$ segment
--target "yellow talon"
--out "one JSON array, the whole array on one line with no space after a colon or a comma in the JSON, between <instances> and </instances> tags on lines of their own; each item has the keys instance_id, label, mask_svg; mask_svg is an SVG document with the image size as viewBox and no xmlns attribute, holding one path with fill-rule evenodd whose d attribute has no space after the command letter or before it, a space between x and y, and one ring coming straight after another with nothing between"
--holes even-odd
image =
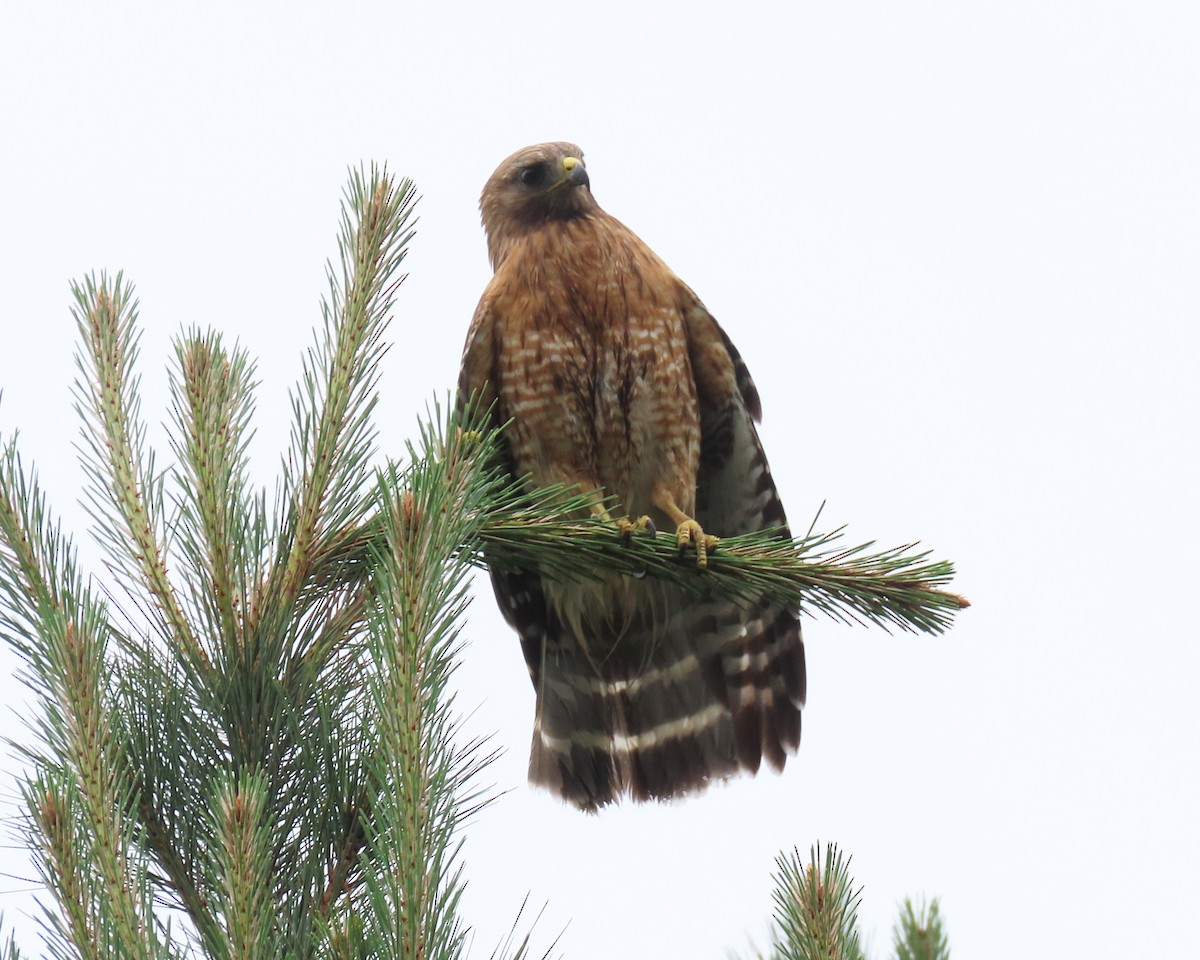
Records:
<instances>
[{"instance_id":1,"label":"yellow talon","mask_svg":"<svg viewBox=\"0 0 1200 960\"><path fill-rule=\"evenodd\" d=\"M635 532L648 531L650 536L654 537L657 532L654 524L649 516L643 515L632 521L627 516L614 521L620 535L629 541Z\"/></svg>"},{"instance_id":2,"label":"yellow talon","mask_svg":"<svg viewBox=\"0 0 1200 960\"><path fill-rule=\"evenodd\" d=\"M677 530L677 541L680 552L685 551L689 543L695 544L697 558L697 566L701 569L706 568L708 551L715 549L719 542L719 538L706 534L701 526L696 520L688 518L679 523Z\"/></svg>"}]
</instances>

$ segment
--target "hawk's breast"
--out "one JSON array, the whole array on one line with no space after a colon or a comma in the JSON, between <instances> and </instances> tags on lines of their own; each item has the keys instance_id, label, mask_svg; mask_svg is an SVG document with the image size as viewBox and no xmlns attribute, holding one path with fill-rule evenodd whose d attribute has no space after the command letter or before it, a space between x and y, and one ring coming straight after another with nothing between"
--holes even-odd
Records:
<instances>
[{"instance_id":1,"label":"hawk's breast","mask_svg":"<svg viewBox=\"0 0 1200 960\"><path fill-rule=\"evenodd\" d=\"M681 509L692 509L699 450L699 427L696 394L679 300L679 282L660 260L609 234L591 218L552 225L557 229L539 232L509 256L497 274L499 328L500 396L504 416L513 419L513 449L519 473L531 473L534 484L579 483L619 498L621 514L650 513L650 492L660 483L677 492Z\"/></svg>"}]
</instances>

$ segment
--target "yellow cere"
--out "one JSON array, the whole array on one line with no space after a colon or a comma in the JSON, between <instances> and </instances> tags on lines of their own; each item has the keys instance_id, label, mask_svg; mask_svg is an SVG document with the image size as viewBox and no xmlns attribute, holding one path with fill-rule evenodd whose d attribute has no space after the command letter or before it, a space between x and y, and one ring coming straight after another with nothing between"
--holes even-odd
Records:
<instances>
[{"instance_id":1,"label":"yellow cere","mask_svg":"<svg viewBox=\"0 0 1200 960\"><path fill-rule=\"evenodd\" d=\"M571 156L563 158L562 165L565 171L569 173L581 162L578 158Z\"/></svg>"}]
</instances>

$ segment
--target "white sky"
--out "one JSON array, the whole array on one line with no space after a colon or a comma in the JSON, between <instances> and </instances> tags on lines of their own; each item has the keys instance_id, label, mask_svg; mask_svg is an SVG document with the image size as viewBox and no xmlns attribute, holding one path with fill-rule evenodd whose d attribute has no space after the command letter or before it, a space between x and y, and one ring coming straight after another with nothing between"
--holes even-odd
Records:
<instances>
[{"instance_id":1,"label":"white sky","mask_svg":"<svg viewBox=\"0 0 1200 960\"><path fill-rule=\"evenodd\" d=\"M92 269L125 270L141 295L146 419L165 420L169 339L185 325L217 326L259 358L257 465L269 484L287 435L288 391L315 323L347 165L375 158L416 179L424 198L382 387L383 448L399 453L427 399L452 385L468 320L489 273L475 202L486 176L516 147L561 138L584 146L597 199L640 234L697 290L743 352L764 398L763 440L795 528L827 500L826 524L850 523L850 540L921 541L960 566L957 587L975 603L946 638L899 636L808 620L809 699L800 754L782 777L763 775L676 805L579 814L524 785L533 698L518 648L481 580L458 690L473 734L492 733L508 753L490 772L509 792L469 833L465 917L477 928L473 957L488 956L526 894L549 907L538 929L543 945L570 920L559 951L572 960L618 956L715 958L766 940L772 858L779 849L835 840L852 854L874 956L884 955L897 904L906 894L940 896L957 957L1183 955L1195 940L1200 874L1197 588L1200 263L1200 77L1191 4L1005 1L854 4L386 3L160 4L10 4L0 27L0 432L15 430L67 526L81 528L68 281ZM27 943L37 943L28 882L0 880L0 905ZM4 650L3 698L19 703L13 656ZM28 874L15 852L5 869Z\"/></svg>"}]
</instances>

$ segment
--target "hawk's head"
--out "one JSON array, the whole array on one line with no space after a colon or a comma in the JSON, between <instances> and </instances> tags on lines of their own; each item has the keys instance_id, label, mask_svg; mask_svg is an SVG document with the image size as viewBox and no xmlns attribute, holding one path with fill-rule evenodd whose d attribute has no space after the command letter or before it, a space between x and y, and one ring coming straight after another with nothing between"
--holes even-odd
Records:
<instances>
[{"instance_id":1,"label":"hawk's head","mask_svg":"<svg viewBox=\"0 0 1200 960\"><path fill-rule=\"evenodd\" d=\"M489 255L494 267L498 265L501 251L512 235L551 220L563 220L587 215L599 208L591 193L582 152L578 146L564 142L550 142L524 148L503 161L486 183L480 201L483 225L488 239Z\"/></svg>"}]
</instances>

